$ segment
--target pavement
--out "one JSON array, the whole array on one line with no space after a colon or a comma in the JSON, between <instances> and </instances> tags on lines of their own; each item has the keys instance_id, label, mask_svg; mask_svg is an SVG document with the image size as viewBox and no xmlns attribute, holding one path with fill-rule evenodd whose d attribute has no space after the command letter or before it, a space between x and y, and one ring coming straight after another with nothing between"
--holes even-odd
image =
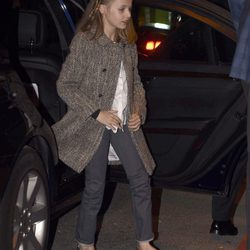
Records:
<instances>
[{"instance_id":1,"label":"pavement","mask_svg":"<svg viewBox=\"0 0 250 250\"><path fill-rule=\"evenodd\" d=\"M162 250L236 250L245 231L245 195L241 200L236 211L234 219L234 224L238 227L239 233L237 236L220 236L209 234L209 230L211 222L211 195L178 191L166 189L162 190L157 188L153 188L152 196L153 202L153 223L154 231L156 236L155 245ZM104 216L100 215L98 226L98 231L97 250L135 250L135 236L131 206L129 188L127 184L118 184L115 190L110 206L103 209ZM60 218L57 229L53 245L51 250L76 250L76 243L74 237L75 228L79 206L78 206Z\"/></svg>"}]
</instances>

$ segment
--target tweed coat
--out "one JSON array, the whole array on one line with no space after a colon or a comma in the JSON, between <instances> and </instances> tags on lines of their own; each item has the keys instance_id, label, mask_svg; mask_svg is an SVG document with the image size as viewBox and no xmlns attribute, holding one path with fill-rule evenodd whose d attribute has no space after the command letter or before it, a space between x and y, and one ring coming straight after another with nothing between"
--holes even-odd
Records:
<instances>
[{"instance_id":1,"label":"tweed coat","mask_svg":"<svg viewBox=\"0 0 250 250\"><path fill-rule=\"evenodd\" d=\"M96 39L92 39L93 35L89 32L79 32L73 38L70 47L70 51L62 67L57 83L57 90L60 97L65 101L68 106L68 110L64 117L52 127L56 137L58 146L59 158L75 171L80 172L85 168L97 150L106 126L91 117L94 112L99 109L104 110L111 110L120 71L121 60L123 60L124 67L126 74L128 89L128 105L127 118L134 111L138 111L142 118L143 123L145 121L146 109L145 93L137 69L137 54L136 45L123 41L114 44L105 34ZM148 174L152 174L155 164L147 146L144 136L140 128L137 132L130 131L132 139Z\"/></svg>"},{"instance_id":2,"label":"tweed coat","mask_svg":"<svg viewBox=\"0 0 250 250\"><path fill-rule=\"evenodd\" d=\"M231 69L230 76L243 80L250 83L250 0L229 0L229 4L232 18L236 29L237 35L237 44Z\"/></svg>"}]
</instances>

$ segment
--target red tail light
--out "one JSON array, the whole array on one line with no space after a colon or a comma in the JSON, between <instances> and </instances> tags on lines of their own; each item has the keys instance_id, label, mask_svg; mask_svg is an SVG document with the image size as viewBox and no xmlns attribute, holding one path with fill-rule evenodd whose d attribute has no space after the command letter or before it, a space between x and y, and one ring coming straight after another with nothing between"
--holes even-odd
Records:
<instances>
[{"instance_id":1,"label":"red tail light","mask_svg":"<svg viewBox=\"0 0 250 250\"><path fill-rule=\"evenodd\" d=\"M155 50L156 48L160 46L161 42L162 41L147 41L146 44L146 50L151 51Z\"/></svg>"}]
</instances>

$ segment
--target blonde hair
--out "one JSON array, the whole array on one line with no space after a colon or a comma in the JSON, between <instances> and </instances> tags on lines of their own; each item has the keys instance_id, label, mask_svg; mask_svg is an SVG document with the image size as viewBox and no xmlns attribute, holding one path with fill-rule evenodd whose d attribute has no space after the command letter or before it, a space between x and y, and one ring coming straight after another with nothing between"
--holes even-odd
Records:
<instances>
[{"instance_id":1,"label":"blonde hair","mask_svg":"<svg viewBox=\"0 0 250 250\"><path fill-rule=\"evenodd\" d=\"M84 32L89 31L93 31L93 39L95 39L99 37L103 34L104 30L103 29L103 25L102 16L99 10L100 3L106 5L115 0L90 0L90 1L83 15L78 23L77 27L76 32L80 32L80 31ZM117 29L117 36L118 40L126 40L130 43L134 43L137 39L137 35L135 30L134 27L132 18L131 18L126 28L124 29Z\"/></svg>"}]
</instances>

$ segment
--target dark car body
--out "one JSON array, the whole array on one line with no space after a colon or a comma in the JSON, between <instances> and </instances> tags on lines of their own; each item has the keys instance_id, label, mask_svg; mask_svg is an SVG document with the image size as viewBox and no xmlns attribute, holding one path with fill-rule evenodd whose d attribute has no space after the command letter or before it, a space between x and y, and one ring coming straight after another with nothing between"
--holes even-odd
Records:
<instances>
[{"instance_id":1,"label":"dark car body","mask_svg":"<svg viewBox=\"0 0 250 250\"><path fill-rule=\"evenodd\" d=\"M165 10L171 14L170 26L160 46L152 53L147 56L143 53L139 53L140 63L140 72L146 91L148 107L147 123L143 127L149 144L157 163L157 168L153 176L154 184L166 186L181 186L224 193L230 185L230 180L235 168L234 157L239 157L245 150L245 122L246 106L244 94L240 82L228 77L234 50L235 35L228 11L206 1L137 1L140 9L143 5L149 8ZM138 44L139 49L142 44Z\"/></svg>"},{"instance_id":2,"label":"dark car body","mask_svg":"<svg viewBox=\"0 0 250 250\"><path fill-rule=\"evenodd\" d=\"M8 182L8 178L2 178L6 176L10 176L13 170L12 166L13 166L18 156L25 146L30 146L41 152L50 156L50 158L44 158L43 160L46 165L47 170L51 164L56 165L58 161L56 143L54 137L50 128L43 119L32 102L29 98L25 89L21 84L21 81L12 73L8 74L1 74L0 99L1 103L0 110L1 115L0 122L1 140L0 149L0 176L1 180L0 191L1 198L2 198Z\"/></svg>"},{"instance_id":3,"label":"dark car body","mask_svg":"<svg viewBox=\"0 0 250 250\"><path fill-rule=\"evenodd\" d=\"M43 247L47 246L50 216L50 210L55 204L53 201L53 196L49 197L49 181L48 176L52 176L52 172L58 161L57 152L57 148L53 133L48 125L36 109L35 105L36 97L29 85L25 86L21 81L15 72L11 69L1 68L0 79L0 180L0 249L27 249L29 241L32 239L33 245Z\"/></svg>"},{"instance_id":4,"label":"dark car body","mask_svg":"<svg viewBox=\"0 0 250 250\"><path fill-rule=\"evenodd\" d=\"M133 11L134 23L139 36L137 44L139 55L139 70L146 92L148 111L147 119L143 129L157 167L152 177L152 184L156 186L189 190L227 196L232 177L240 159L246 155L246 105L243 90L240 82L228 76L233 55L236 36L225 1L157 0L135 0ZM18 73L22 83L33 88L33 102L29 100L25 108L33 106L31 114L37 118L27 118L24 114L22 100L27 100L28 96L19 99L19 107L12 108L13 96L1 85L1 108L0 197L4 197L14 171L15 163L22 148L28 145L35 149L39 156L44 156L45 177L49 192L50 214L57 216L77 202L84 185L84 174L78 174L62 163L55 164L56 154L54 138L49 126L60 120L67 111L67 106L57 94L56 83L62 64L69 51L68 47L75 31L75 26L84 11L87 1L81 0L28 0L22 2L19 9L9 10L13 17L3 12L2 19L12 19L4 29L11 42L7 39L1 41L0 53L0 73L4 72L4 68L9 65ZM122 166L110 166L107 179L111 181L127 181ZM157 23L151 16L157 16L160 9L162 24L168 24L168 29L160 29L151 25ZM145 42L160 40L161 44L152 51L145 50ZM34 90L39 101L35 101ZM168 21L163 21L164 17L168 17ZM33 124L32 129L27 124Z\"/></svg>"}]
</instances>

